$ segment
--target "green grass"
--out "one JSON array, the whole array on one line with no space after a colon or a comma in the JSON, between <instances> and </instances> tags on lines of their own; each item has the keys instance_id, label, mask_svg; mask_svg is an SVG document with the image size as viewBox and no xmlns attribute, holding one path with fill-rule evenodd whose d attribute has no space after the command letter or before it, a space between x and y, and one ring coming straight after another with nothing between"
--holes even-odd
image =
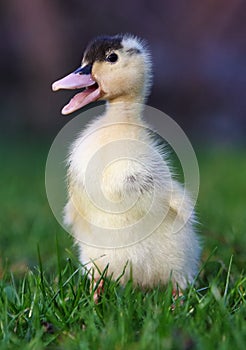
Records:
<instances>
[{"instance_id":1,"label":"green grass","mask_svg":"<svg viewBox=\"0 0 246 350\"><path fill-rule=\"evenodd\" d=\"M245 203L246 193L245 181L246 175L245 150L214 150L198 152L201 176L201 186L197 209L201 223L198 228L204 243L204 247L200 273L194 286L189 287L182 298L173 301L171 286L157 288L144 292L132 287L131 280L124 289L117 282L106 280L105 291L99 303L95 305L90 290L87 276L82 274L71 239L59 226L53 217L46 199L44 184L44 170L48 147L33 142L31 147L20 143L10 146L7 142L0 148L1 174L0 197L1 201L0 228L0 349L149 349L244 349L246 342L246 278L244 273L245 263L246 231Z\"/></svg>"}]
</instances>

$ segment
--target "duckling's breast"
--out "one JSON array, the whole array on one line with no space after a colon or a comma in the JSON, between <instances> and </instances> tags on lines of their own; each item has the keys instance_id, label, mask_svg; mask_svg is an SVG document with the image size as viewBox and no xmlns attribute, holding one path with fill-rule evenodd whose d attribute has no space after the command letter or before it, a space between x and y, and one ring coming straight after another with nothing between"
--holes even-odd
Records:
<instances>
[{"instance_id":1,"label":"duckling's breast","mask_svg":"<svg viewBox=\"0 0 246 350\"><path fill-rule=\"evenodd\" d=\"M99 243L103 240L104 245L118 244L123 245L130 241L138 240L142 238L149 226L153 226L157 222L156 213L161 213L161 218L168 209L168 199L171 195L171 187L172 181L169 169L162 156L148 138L147 132L140 126L133 125L132 128L124 123L110 124L102 124L99 120L82 133L74 145L69 162L69 202L65 210L66 222L71 224L76 235L82 236L91 243Z\"/></svg>"}]
</instances>

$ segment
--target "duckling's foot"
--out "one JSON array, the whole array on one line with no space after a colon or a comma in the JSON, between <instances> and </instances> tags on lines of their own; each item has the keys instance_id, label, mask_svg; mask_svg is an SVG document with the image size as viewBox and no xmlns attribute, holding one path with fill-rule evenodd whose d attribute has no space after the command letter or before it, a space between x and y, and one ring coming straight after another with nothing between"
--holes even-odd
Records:
<instances>
[{"instance_id":1,"label":"duckling's foot","mask_svg":"<svg viewBox=\"0 0 246 350\"><path fill-rule=\"evenodd\" d=\"M171 311L174 311L176 307L176 306L178 302L180 306L184 305L184 301L182 297L183 297L183 293L178 287L177 289L173 289L172 293L172 297L173 303L172 302L170 309L171 307Z\"/></svg>"},{"instance_id":2,"label":"duckling's foot","mask_svg":"<svg viewBox=\"0 0 246 350\"><path fill-rule=\"evenodd\" d=\"M104 281L102 278L98 284L98 280L100 279L95 279L94 282L94 289L93 287L94 292L93 296L94 302L97 304L98 303L100 298L104 291Z\"/></svg>"}]
</instances>

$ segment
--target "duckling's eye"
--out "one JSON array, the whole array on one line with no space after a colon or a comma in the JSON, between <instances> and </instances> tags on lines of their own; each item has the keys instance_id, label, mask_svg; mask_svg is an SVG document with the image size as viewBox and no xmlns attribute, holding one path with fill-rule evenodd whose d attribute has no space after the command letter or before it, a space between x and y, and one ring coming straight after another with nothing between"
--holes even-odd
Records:
<instances>
[{"instance_id":1,"label":"duckling's eye","mask_svg":"<svg viewBox=\"0 0 246 350\"><path fill-rule=\"evenodd\" d=\"M115 53L111 53L110 55L106 57L106 61L110 62L111 63L115 63L118 59L118 55Z\"/></svg>"}]
</instances>

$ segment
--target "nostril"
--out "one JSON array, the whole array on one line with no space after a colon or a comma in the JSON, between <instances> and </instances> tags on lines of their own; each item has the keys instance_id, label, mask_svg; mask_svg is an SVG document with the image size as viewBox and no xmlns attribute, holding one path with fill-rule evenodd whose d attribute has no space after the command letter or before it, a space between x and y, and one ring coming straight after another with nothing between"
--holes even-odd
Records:
<instances>
[{"instance_id":1,"label":"nostril","mask_svg":"<svg viewBox=\"0 0 246 350\"><path fill-rule=\"evenodd\" d=\"M93 65L89 64L83 67L80 67L74 71L74 74L86 75L91 74L92 66Z\"/></svg>"}]
</instances>

